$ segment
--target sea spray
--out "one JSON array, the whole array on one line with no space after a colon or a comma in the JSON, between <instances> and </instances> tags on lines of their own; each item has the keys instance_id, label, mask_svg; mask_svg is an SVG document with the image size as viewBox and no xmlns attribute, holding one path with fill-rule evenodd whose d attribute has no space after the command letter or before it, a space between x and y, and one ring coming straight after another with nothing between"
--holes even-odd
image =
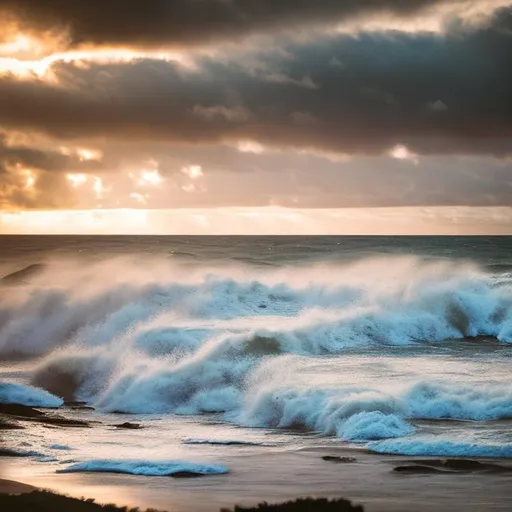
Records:
<instances>
[{"instance_id":1,"label":"sea spray","mask_svg":"<svg viewBox=\"0 0 512 512\"><path fill-rule=\"evenodd\" d=\"M420 370L384 383L385 357L373 375L363 356L355 366L354 354L398 352L429 346L434 353L457 339L463 348L467 338L487 337L504 342L512 341L510 326L512 307L512 283L473 265L426 261L415 257L388 256L347 263L264 269L237 265L185 270L180 265L159 261L146 264L128 259L99 262L84 268L73 262L46 265L45 270L0 299L0 356L27 360L41 358L30 372L31 382L61 397L85 399L104 411L192 414L216 412L240 424L265 427L304 428L350 440L406 436L414 431L414 419L470 419L474 420L508 418L512 416L512 395L508 383L452 380L448 366L445 376L423 377ZM357 382L354 374L373 377ZM389 375L401 375L395 367Z\"/></svg>"}]
</instances>

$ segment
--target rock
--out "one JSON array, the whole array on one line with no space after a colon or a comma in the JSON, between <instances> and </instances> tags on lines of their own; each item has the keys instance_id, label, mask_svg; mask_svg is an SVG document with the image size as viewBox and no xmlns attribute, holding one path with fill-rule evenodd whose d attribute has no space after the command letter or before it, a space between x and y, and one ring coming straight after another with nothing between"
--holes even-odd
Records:
<instances>
[{"instance_id":1,"label":"rock","mask_svg":"<svg viewBox=\"0 0 512 512\"><path fill-rule=\"evenodd\" d=\"M393 471L402 473L417 474L429 474L448 473L448 471L444 471L440 469L428 466L418 465L408 465L406 466L398 466L393 469Z\"/></svg>"},{"instance_id":2,"label":"rock","mask_svg":"<svg viewBox=\"0 0 512 512\"><path fill-rule=\"evenodd\" d=\"M130 429L134 430L137 429L141 429L143 428L140 424L136 423L125 422L125 423L114 425L113 426L117 428L124 429Z\"/></svg>"},{"instance_id":3,"label":"rock","mask_svg":"<svg viewBox=\"0 0 512 512\"><path fill-rule=\"evenodd\" d=\"M357 459L352 457L329 456L324 456L323 455L322 460L335 463L351 463L356 462Z\"/></svg>"},{"instance_id":4,"label":"rock","mask_svg":"<svg viewBox=\"0 0 512 512\"><path fill-rule=\"evenodd\" d=\"M480 471L488 469L495 466L492 464L487 464L472 460L466 459L447 459L442 462L443 466L450 469L461 471Z\"/></svg>"},{"instance_id":5,"label":"rock","mask_svg":"<svg viewBox=\"0 0 512 512\"><path fill-rule=\"evenodd\" d=\"M65 401L63 405L66 407L79 407L86 406L87 404L87 402L83 401Z\"/></svg>"},{"instance_id":6,"label":"rock","mask_svg":"<svg viewBox=\"0 0 512 512\"><path fill-rule=\"evenodd\" d=\"M467 459L447 459L441 462L445 468L455 471L466 472L477 472L482 471L498 473L512 472L512 467L502 465L493 463L488 463Z\"/></svg>"},{"instance_id":7,"label":"rock","mask_svg":"<svg viewBox=\"0 0 512 512\"><path fill-rule=\"evenodd\" d=\"M8 448L0 448L0 457L25 457L29 455L28 453L18 452L14 450L12 450Z\"/></svg>"},{"instance_id":8,"label":"rock","mask_svg":"<svg viewBox=\"0 0 512 512\"><path fill-rule=\"evenodd\" d=\"M23 429L25 428L18 424L0 417L0 430L10 430L19 429Z\"/></svg>"},{"instance_id":9,"label":"rock","mask_svg":"<svg viewBox=\"0 0 512 512\"><path fill-rule=\"evenodd\" d=\"M72 427L87 427L91 425L88 422L66 418L59 415L53 414L51 415L45 412L40 411L31 407L15 404L0 404L0 413L5 415L14 417L21 420L29 421L33 421L44 424L49 425Z\"/></svg>"},{"instance_id":10,"label":"rock","mask_svg":"<svg viewBox=\"0 0 512 512\"><path fill-rule=\"evenodd\" d=\"M174 478L197 478L207 476L204 474L191 471L177 471L179 472L172 473L170 476Z\"/></svg>"},{"instance_id":11,"label":"rock","mask_svg":"<svg viewBox=\"0 0 512 512\"><path fill-rule=\"evenodd\" d=\"M0 413L7 415L14 416L29 418L44 417L45 413L36 409L32 407L16 404L0 404Z\"/></svg>"},{"instance_id":12,"label":"rock","mask_svg":"<svg viewBox=\"0 0 512 512\"><path fill-rule=\"evenodd\" d=\"M512 467L494 463L481 462L469 459L426 459L424 460L415 460L409 461L410 465L406 466L400 466L394 469L395 471L412 472L417 471L412 468L423 468L423 473L433 469L439 473L471 473L478 472L501 473L508 473L512 472Z\"/></svg>"},{"instance_id":13,"label":"rock","mask_svg":"<svg viewBox=\"0 0 512 512\"><path fill-rule=\"evenodd\" d=\"M91 423L83 421L65 418L61 416L46 416L42 418L35 421L37 421L44 424L57 426L70 427L89 427Z\"/></svg>"}]
</instances>

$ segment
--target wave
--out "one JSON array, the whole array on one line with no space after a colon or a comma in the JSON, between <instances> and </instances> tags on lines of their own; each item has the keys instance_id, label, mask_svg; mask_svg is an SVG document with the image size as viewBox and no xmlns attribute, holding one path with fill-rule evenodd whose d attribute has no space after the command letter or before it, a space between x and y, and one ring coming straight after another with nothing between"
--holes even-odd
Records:
<instances>
[{"instance_id":1,"label":"wave","mask_svg":"<svg viewBox=\"0 0 512 512\"><path fill-rule=\"evenodd\" d=\"M457 441L430 439L420 439L402 440L395 439L368 443L367 448L375 453L404 455L411 456L440 456L455 457L512 458L512 445L477 443L473 443L461 441Z\"/></svg>"},{"instance_id":2,"label":"wave","mask_svg":"<svg viewBox=\"0 0 512 512\"><path fill-rule=\"evenodd\" d=\"M43 389L11 382L5 382L0 382L0 404L16 404L34 407L47 408L54 408L59 407L63 404L63 400L59 397L55 396Z\"/></svg>"},{"instance_id":3,"label":"wave","mask_svg":"<svg viewBox=\"0 0 512 512\"><path fill-rule=\"evenodd\" d=\"M428 262L412 257L389 257L350 264L266 270L240 267L203 269L191 269L160 262L138 263L114 260L82 267L70 262L46 265L27 283L22 283L0 299L0 356L18 358L38 357L65 345L103 346L129 334L134 329L139 331L138 347L152 355L165 355L182 348L189 350L220 333L219 323L228 324L230 320L253 318L253 322L233 322L246 338L258 336L262 318L268 326L261 335L274 339L271 349L285 352L315 354L340 352L349 347L376 344L400 345L481 336L492 336L504 341L512 341L512 283L501 276L489 273L467 264L453 264L446 262ZM179 319L186 319L179 328L191 337L181 342L177 330L164 331ZM154 326L153 333L145 333L155 318L168 315L168 323Z\"/></svg>"},{"instance_id":4,"label":"wave","mask_svg":"<svg viewBox=\"0 0 512 512\"><path fill-rule=\"evenodd\" d=\"M92 460L78 463L57 471L57 473L86 472L102 472L119 473L149 476L200 476L224 474L228 472L228 468L220 465L200 464L188 462L174 461L123 460L106 460Z\"/></svg>"},{"instance_id":5,"label":"wave","mask_svg":"<svg viewBox=\"0 0 512 512\"><path fill-rule=\"evenodd\" d=\"M241 425L313 430L354 442L403 437L414 433L416 419L452 419L489 420L512 417L512 386L483 376L466 380L447 366L444 373L436 369L431 376L390 367L384 358L377 363L369 361L368 354L404 354L413 347L429 347L432 352L448 350L456 340L462 348L469 338L488 337L503 343L512 341L512 282L508 277L487 272L471 264L426 261L419 258L392 256L356 262L291 268L248 268L243 266L202 268L185 267L156 260L141 261L113 260L80 267L72 262L50 264L0 298L0 358L38 359L30 376L31 383L61 398L84 400L106 412L195 414L216 412ZM353 364L348 355L365 354ZM368 376L357 382L351 377L356 373ZM387 371L394 376L386 383Z\"/></svg>"}]
</instances>

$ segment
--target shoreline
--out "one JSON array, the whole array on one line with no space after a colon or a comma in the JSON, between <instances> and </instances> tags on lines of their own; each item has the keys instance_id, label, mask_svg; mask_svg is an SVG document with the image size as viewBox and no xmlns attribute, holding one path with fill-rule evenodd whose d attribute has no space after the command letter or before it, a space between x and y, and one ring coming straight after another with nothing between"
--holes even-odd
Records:
<instances>
[{"instance_id":1,"label":"shoreline","mask_svg":"<svg viewBox=\"0 0 512 512\"><path fill-rule=\"evenodd\" d=\"M366 512L438 512L442 510L481 512L505 512L512 498L511 474L405 474L394 472L392 467L416 459L360 453L339 448L327 450L323 448L239 455L225 454L224 461L231 471L227 475L211 476L198 479L179 479L104 473L82 473L56 474L51 466L39 463L28 464L26 459L2 460L2 476L6 485L19 486L20 490L47 489L67 496L92 498L99 503L114 503L121 506L138 507L142 510L150 508L175 512L210 512L233 508L237 504L243 506L254 506L263 501L278 503L303 497L345 498L363 506ZM333 456L356 456L357 461L353 463L335 463L321 459L328 451Z\"/></svg>"}]
</instances>

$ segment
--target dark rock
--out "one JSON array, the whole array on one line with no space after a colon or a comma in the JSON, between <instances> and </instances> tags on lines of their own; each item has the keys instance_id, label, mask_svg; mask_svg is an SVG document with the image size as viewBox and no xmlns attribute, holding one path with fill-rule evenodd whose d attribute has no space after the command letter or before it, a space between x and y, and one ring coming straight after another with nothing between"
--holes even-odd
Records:
<instances>
[{"instance_id":1,"label":"dark rock","mask_svg":"<svg viewBox=\"0 0 512 512\"><path fill-rule=\"evenodd\" d=\"M134 430L137 429L141 429L143 428L140 424L136 423L125 422L125 423L114 425L113 426L117 428L124 429L130 429Z\"/></svg>"},{"instance_id":2,"label":"dark rock","mask_svg":"<svg viewBox=\"0 0 512 512\"><path fill-rule=\"evenodd\" d=\"M257 306L261 309L266 309L268 306L265 304L260 304Z\"/></svg>"},{"instance_id":3,"label":"dark rock","mask_svg":"<svg viewBox=\"0 0 512 512\"><path fill-rule=\"evenodd\" d=\"M363 506L353 505L349 500L341 499L336 499L330 500L323 498L316 499L310 498L305 498L278 504L269 504L265 502L258 504L257 506L248 508L239 506L235 506L233 512L364 512ZM229 509L222 509L221 512L231 512Z\"/></svg>"},{"instance_id":4,"label":"dark rock","mask_svg":"<svg viewBox=\"0 0 512 512\"><path fill-rule=\"evenodd\" d=\"M322 460L335 463L351 463L356 462L357 459L352 457L329 456L324 456L323 455Z\"/></svg>"},{"instance_id":5,"label":"dark rock","mask_svg":"<svg viewBox=\"0 0 512 512\"><path fill-rule=\"evenodd\" d=\"M0 457L25 457L29 456L29 453L19 452L12 450L8 448L1 448L0 446Z\"/></svg>"},{"instance_id":6,"label":"dark rock","mask_svg":"<svg viewBox=\"0 0 512 512\"><path fill-rule=\"evenodd\" d=\"M36 409L32 407L16 404L0 404L0 413L7 415L14 416L30 418L43 417L45 413Z\"/></svg>"},{"instance_id":7,"label":"dark rock","mask_svg":"<svg viewBox=\"0 0 512 512\"><path fill-rule=\"evenodd\" d=\"M46 416L35 421L48 425L68 427L90 427L90 422L65 418L61 416Z\"/></svg>"},{"instance_id":8,"label":"dark rock","mask_svg":"<svg viewBox=\"0 0 512 512\"><path fill-rule=\"evenodd\" d=\"M205 474L195 472L191 471L187 471L183 470L185 471L179 471L171 474L170 476L174 478L198 478L206 476Z\"/></svg>"},{"instance_id":9,"label":"dark rock","mask_svg":"<svg viewBox=\"0 0 512 512\"><path fill-rule=\"evenodd\" d=\"M87 404L87 402L83 401L65 401L63 405L66 407L79 407L86 406Z\"/></svg>"},{"instance_id":10,"label":"dark rock","mask_svg":"<svg viewBox=\"0 0 512 512\"><path fill-rule=\"evenodd\" d=\"M73 410L91 411L95 411L95 408L91 406L74 406L70 408Z\"/></svg>"},{"instance_id":11,"label":"dark rock","mask_svg":"<svg viewBox=\"0 0 512 512\"><path fill-rule=\"evenodd\" d=\"M399 466L394 468L393 471L402 473L415 474L431 474L448 473L448 471L444 471L440 469L434 467L419 465L408 465L406 466Z\"/></svg>"},{"instance_id":12,"label":"dark rock","mask_svg":"<svg viewBox=\"0 0 512 512\"><path fill-rule=\"evenodd\" d=\"M482 463L478 461L466 459L447 459L442 462L444 467L454 470L461 471L481 471L491 469L499 466L492 464Z\"/></svg>"},{"instance_id":13,"label":"dark rock","mask_svg":"<svg viewBox=\"0 0 512 512\"><path fill-rule=\"evenodd\" d=\"M30 407L16 404L0 404L0 413L8 416L13 417L27 421L33 421L47 425L51 425L73 427L89 427L89 422L78 420L70 419L54 414L49 414Z\"/></svg>"},{"instance_id":14,"label":"dark rock","mask_svg":"<svg viewBox=\"0 0 512 512\"><path fill-rule=\"evenodd\" d=\"M414 466L403 466L412 469L399 471L414 471L412 467L430 468L443 473L468 473L479 472L502 473L508 473L512 472L512 467L499 464L482 462L469 459L426 459L424 460L415 460L408 462ZM395 472L400 469L395 468Z\"/></svg>"},{"instance_id":15,"label":"dark rock","mask_svg":"<svg viewBox=\"0 0 512 512\"><path fill-rule=\"evenodd\" d=\"M8 430L23 429L25 428L18 424L0 417L0 430Z\"/></svg>"}]
</instances>

